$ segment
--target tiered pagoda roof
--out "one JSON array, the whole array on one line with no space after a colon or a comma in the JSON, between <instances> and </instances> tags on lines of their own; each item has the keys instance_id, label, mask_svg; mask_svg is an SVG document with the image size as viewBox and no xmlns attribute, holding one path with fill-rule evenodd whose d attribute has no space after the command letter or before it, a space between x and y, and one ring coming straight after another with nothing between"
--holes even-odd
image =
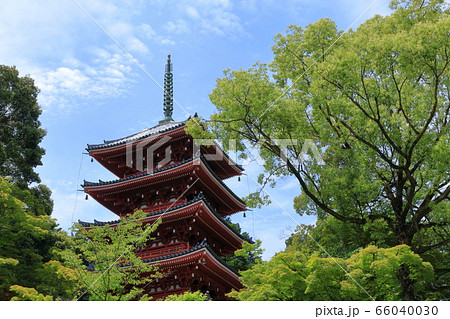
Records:
<instances>
[{"instance_id":1,"label":"tiered pagoda roof","mask_svg":"<svg viewBox=\"0 0 450 319\"><path fill-rule=\"evenodd\" d=\"M131 135L126 137L113 140L105 140L104 143L98 144L88 144L87 149L89 151L102 150L114 148L126 145L126 144L131 143L140 142L148 138L153 137L156 135L162 134L175 131L176 129L180 129L184 128L186 121L176 122L174 121L156 125L153 127L145 129L140 132Z\"/></svg>"},{"instance_id":2,"label":"tiered pagoda roof","mask_svg":"<svg viewBox=\"0 0 450 319\"><path fill-rule=\"evenodd\" d=\"M178 122L167 122L142 130L142 131L123 138L113 140L105 141L101 144L88 144L86 149L93 158L118 177L125 177L126 165L118 166L117 164L123 161L117 159L121 156L125 156L126 152L136 149L137 145L144 145L147 147L156 143L166 136L174 138L188 138L184 131L186 122L192 118L190 116L187 120ZM209 165L212 166L215 172L222 180L236 175L240 175L243 170L243 168L232 160L222 149L216 142L209 146L203 145L201 147L203 155L216 155L213 160L209 161ZM198 117L195 113L194 117Z\"/></svg>"},{"instance_id":3,"label":"tiered pagoda roof","mask_svg":"<svg viewBox=\"0 0 450 319\"><path fill-rule=\"evenodd\" d=\"M214 233L229 245L239 250L242 241L249 241L245 238L226 222L223 219L215 210L206 199L204 195L201 194L189 202L169 207L169 208L148 213L142 222L147 223L151 223L161 217L164 223L191 217L193 213L194 216L203 227ZM106 221L108 222L94 220L94 222L86 222L79 220L78 222L85 227L89 228L96 226L113 226L118 224L120 220Z\"/></svg>"},{"instance_id":4,"label":"tiered pagoda roof","mask_svg":"<svg viewBox=\"0 0 450 319\"><path fill-rule=\"evenodd\" d=\"M217 176L203 156L201 154L196 158L191 158L179 163L171 165L149 172L145 172L124 178L111 181L105 181L93 182L85 181L82 185L86 193L89 194L101 204L120 216L121 209L116 202L108 199L110 195L129 191L130 189L136 189L157 184L161 182L183 176L186 174L194 174L198 178L200 183L206 187L205 192L227 207L231 209L230 213L246 210L245 203Z\"/></svg>"},{"instance_id":5,"label":"tiered pagoda roof","mask_svg":"<svg viewBox=\"0 0 450 319\"><path fill-rule=\"evenodd\" d=\"M216 254L212 248L204 241L199 243L191 249L173 254L154 258L146 259L142 260L147 263L157 264L159 267L166 268L173 268L179 265L184 265L187 261L194 260L195 262L201 258L205 258L199 264L203 267L207 267L212 270L215 270L216 276L221 274L217 274L217 269L220 272L226 272L229 276L221 276L218 278L231 282L233 288L238 290L241 286L240 282L238 278L238 273L235 269L224 262L221 257ZM228 278L228 280L224 279Z\"/></svg>"}]
</instances>

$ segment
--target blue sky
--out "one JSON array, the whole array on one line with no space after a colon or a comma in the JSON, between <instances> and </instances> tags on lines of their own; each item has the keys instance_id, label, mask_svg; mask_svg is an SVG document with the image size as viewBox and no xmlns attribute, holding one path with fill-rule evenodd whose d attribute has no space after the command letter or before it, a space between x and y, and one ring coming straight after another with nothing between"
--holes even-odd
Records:
<instances>
[{"instance_id":1,"label":"blue sky","mask_svg":"<svg viewBox=\"0 0 450 319\"><path fill-rule=\"evenodd\" d=\"M271 50L274 35L285 31L292 24L305 26L327 16L335 21L340 29L345 30L354 23L353 28L376 14L389 15L388 0L379 0L368 10L375 0L296 0L249 0L241 1L219 0L146 0L15 0L2 3L0 13L0 64L16 66L21 75L30 74L40 89L39 103L43 111L41 122L47 133L42 145L46 150L42 166L37 169L43 182L52 189L55 206L53 215L65 230L76 220L113 220L115 216L93 200L84 201L84 193L78 192L83 179L92 181L113 179L115 177L83 153L87 143L94 144L128 135L158 124L163 117L162 107L164 67L167 57L171 53L174 67L174 120L183 120L195 112L207 119L215 110L208 97L225 69L248 69L255 61L270 62L273 56ZM292 199L300 193L299 184L288 178L281 181L275 189L267 189L277 203L248 213L245 219L240 213L232 217L251 235L262 240L265 260L284 248L284 240L296 228L296 223L283 213L283 209L300 223L314 223L314 218L297 216L292 207ZM242 177L239 183L235 177L227 182L238 195L245 196L259 186L254 183L261 168L254 164L245 167L247 175ZM125 54L120 45L130 54Z\"/></svg>"}]
</instances>

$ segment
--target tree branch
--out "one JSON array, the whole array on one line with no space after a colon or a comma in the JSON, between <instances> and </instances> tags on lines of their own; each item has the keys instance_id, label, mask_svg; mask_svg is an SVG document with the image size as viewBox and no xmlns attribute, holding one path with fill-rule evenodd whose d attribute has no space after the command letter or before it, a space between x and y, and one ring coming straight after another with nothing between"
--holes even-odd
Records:
<instances>
[{"instance_id":1,"label":"tree branch","mask_svg":"<svg viewBox=\"0 0 450 319\"><path fill-rule=\"evenodd\" d=\"M450 238L448 238L440 242L433 245L425 246L418 247L415 251L418 254L422 254L426 252L443 246L449 243L450 243Z\"/></svg>"}]
</instances>

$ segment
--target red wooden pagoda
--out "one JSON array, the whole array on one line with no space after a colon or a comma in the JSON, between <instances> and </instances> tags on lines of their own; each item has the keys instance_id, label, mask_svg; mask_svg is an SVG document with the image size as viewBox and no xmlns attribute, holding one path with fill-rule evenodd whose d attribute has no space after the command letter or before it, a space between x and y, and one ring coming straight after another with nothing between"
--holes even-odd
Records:
<instances>
[{"instance_id":1,"label":"red wooden pagoda","mask_svg":"<svg viewBox=\"0 0 450 319\"><path fill-rule=\"evenodd\" d=\"M85 192L119 217L140 209L148 213L144 223L152 223L161 216L162 223L154 234L155 240L148 242L147 247L136 252L145 262L157 264L163 275L146 286L146 292L155 300L187 291L201 291L208 294L212 300L225 300L227 292L241 287L237 273L223 262L221 257L228 255L241 248L243 238L222 219L237 212L246 210L244 203L224 184L223 180L241 174L242 168L236 164L216 145L195 147L192 137L185 133L185 121L177 122L172 120L173 101L172 76L172 67L169 55L165 76L164 108L165 118L156 126L127 137L86 147L90 155L119 178L112 181L84 182L83 187ZM101 222L94 220L93 224L79 221L85 226L113 224L117 222Z\"/></svg>"}]
</instances>

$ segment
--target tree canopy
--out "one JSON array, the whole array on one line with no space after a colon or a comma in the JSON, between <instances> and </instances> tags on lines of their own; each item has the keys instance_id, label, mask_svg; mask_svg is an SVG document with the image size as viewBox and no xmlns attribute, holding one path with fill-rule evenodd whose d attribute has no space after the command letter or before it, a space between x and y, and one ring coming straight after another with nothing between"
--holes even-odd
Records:
<instances>
[{"instance_id":1,"label":"tree canopy","mask_svg":"<svg viewBox=\"0 0 450 319\"><path fill-rule=\"evenodd\" d=\"M0 300L26 300L71 299L75 280L72 272L58 261L57 251L63 247L67 237L66 233L60 230L55 220L50 217L53 207L50 189L42 184L32 184L40 181L38 174L34 170L37 165L41 165L41 158L45 151L39 145L45 134L38 119L41 111L37 102L37 95L39 91L30 77L20 77L15 67L0 66L0 265Z\"/></svg>"},{"instance_id":2,"label":"tree canopy","mask_svg":"<svg viewBox=\"0 0 450 319\"><path fill-rule=\"evenodd\" d=\"M205 294L199 291L194 292L186 291L185 293L178 295L170 295L163 300L165 301L207 301L209 297Z\"/></svg>"},{"instance_id":3,"label":"tree canopy","mask_svg":"<svg viewBox=\"0 0 450 319\"><path fill-rule=\"evenodd\" d=\"M31 191L21 189L10 181L0 178L0 294L0 300L9 300L12 295L10 287L15 286L14 292L24 292L24 288L34 289L57 298L70 298L72 291L71 283L74 279L56 259L58 247L67 237L65 233L57 228L56 222L49 215L36 213L36 198L32 196ZM27 200L23 202L19 198Z\"/></svg>"},{"instance_id":4,"label":"tree canopy","mask_svg":"<svg viewBox=\"0 0 450 319\"><path fill-rule=\"evenodd\" d=\"M132 214L122 217L116 225L95 226L87 228L80 224L75 224L73 229L76 234L71 245L63 252L66 266L76 270L76 275L80 286L77 297L78 299L95 301L146 300L147 296L143 294L145 284L152 282L158 275L156 266L146 263L136 255L136 250L145 247L147 242L151 239L150 235L156 230L161 220L152 225L148 224L144 225L142 221L146 215L143 211L137 211Z\"/></svg>"},{"instance_id":5,"label":"tree canopy","mask_svg":"<svg viewBox=\"0 0 450 319\"><path fill-rule=\"evenodd\" d=\"M346 259L325 257L308 254L298 250L280 252L269 261L260 262L250 269L241 273L244 288L238 292L234 291L228 295L239 300L373 300L404 300L404 293L401 281L397 274L404 268L408 268L410 272L408 275L414 287L414 291L420 293L426 289L426 283L431 281L433 277L433 269L430 263L425 262L406 245L402 245L389 248L378 248L374 246L369 246Z\"/></svg>"},{"instance_id":6,"label":"tree canopy","mask_svg":"<svg viewBox=\"0 0 450 319\"><path fill-rule=\"evenodd\" d=\"M449 78L450 24L448 4L441 0L391 1L392 14L384 17L378 15L366 21L356 31L340 32L332 20L322 19L306 27L290 26L286 33L277 35L273 46L274 58L270 64L257 63L249 70L225 71L225 77L217 80L217 86L209 97L218 110L201 126L213 133L209 135L193 121L189 122L190 132L195 136L210 136L221 140L225 149L236 142L238 151L245 153L248 148L258 146L260 155L265 161L265 174L259 180L264 184L278 176L291 175L297 179L300 193L295 200L296 211L300 214L316 215L319 220L329 217L366 232L360 236L358 247L364 247L378 240L368 235L373 228L390 236L383 238L388 247L406 244L441 271L433 285L435 289L449 292L441 276L448 276L448 263L450 195L450 82ZM404 287L405 299L415 299L405 274ZM265 200L254 193L247 202L252 206Z\"/></svg>"},{"instance_id":7,"label":"tree canopy","mask_svg":"<svg viewBox=\"0 0 450 319\"><path fill-rule=\"evenodd\" d=\"M46 133L41 127L39 117L41 110L37 102L38 88L34 85L34 81L29 76L19 77L19 72L13 67L0 65L0 176L11 176L15 182L23 188L32 182L40 182L40 178L34 169L37 165L41 165L41 157L45 154L45 150L39 146L39 145Z\"/></svg>"}]
</instances>

